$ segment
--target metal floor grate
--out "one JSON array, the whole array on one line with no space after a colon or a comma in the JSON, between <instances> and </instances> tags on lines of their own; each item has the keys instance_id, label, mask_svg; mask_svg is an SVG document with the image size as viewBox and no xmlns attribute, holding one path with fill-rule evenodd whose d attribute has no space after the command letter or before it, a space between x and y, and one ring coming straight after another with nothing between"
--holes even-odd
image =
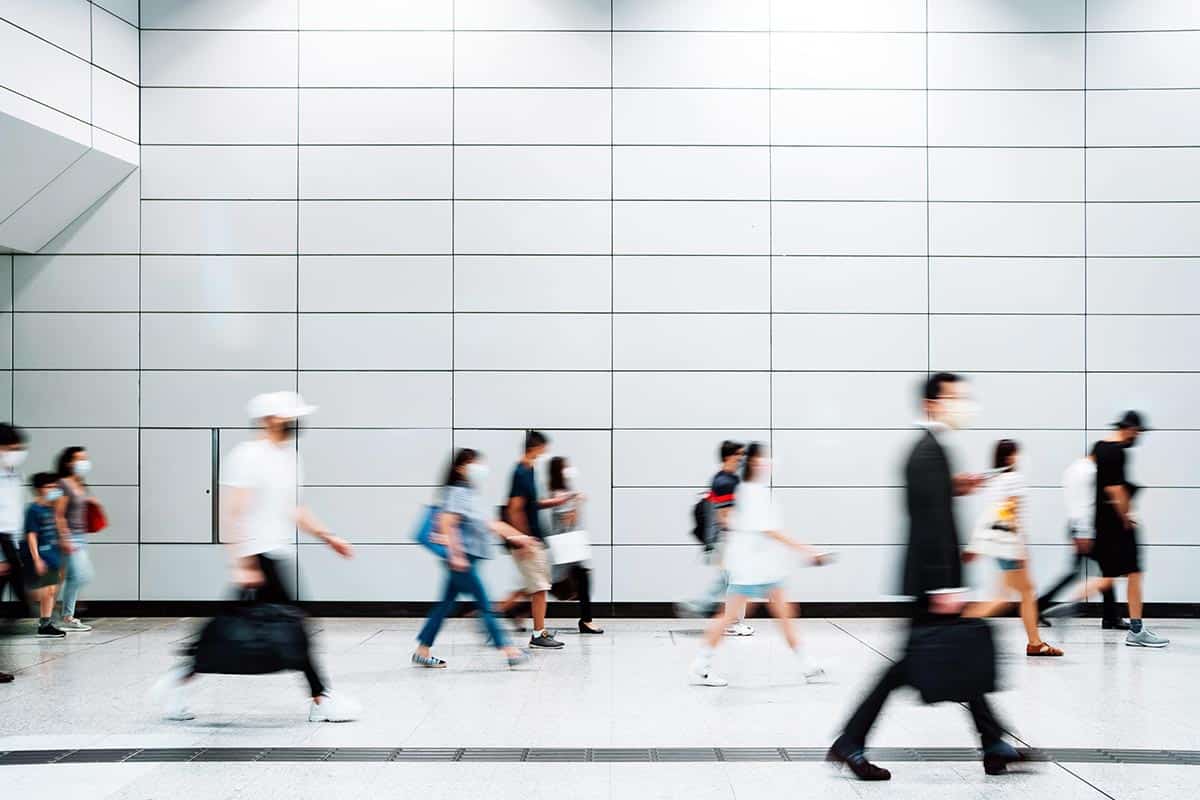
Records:
<instances>
[{"instance_id":1,"label":"metal floor grate","mask_svg":"<svg viewBox=\"0 0 1200 800\"><path fill-rule=\"evenodd\" d=\"M73 749L0 751L0 765L227 762L484 762L493 763L550 762L587 763L818 762L824 760L825 748L563 748L320 748L316 747L238 748ZM1200 766L1200 751L1102 748L1047 748L1022 751L1031 761L1057 763L1168 764ZM879 762L953 762L978 760L980 752L970 748L884 748L869 749L868 757Z\"/></svg>"}]
</instances>

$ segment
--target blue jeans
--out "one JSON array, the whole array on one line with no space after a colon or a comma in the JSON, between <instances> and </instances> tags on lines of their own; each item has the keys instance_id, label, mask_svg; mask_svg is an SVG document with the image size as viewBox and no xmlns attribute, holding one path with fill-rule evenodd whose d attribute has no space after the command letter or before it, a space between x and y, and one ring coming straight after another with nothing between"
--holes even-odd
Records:
<instances>
[{"instance_id":1,"label":"blue jeans","mask_svg":"<svg viewBox=\"0 0 1200 800\"><path fill-rule=\"evenodd\" d=\"M87 548L76 545L76 550L66 558L66 576L63 584L62 595L62 613L64 618L74 617L77 599L82 588L91 582L94 577L94 569Z\"/></svg>"},{"instance_id":2,"label":"blue jeans","mask_svg":"<svg viewBox=\"0 0 1200 800\"><path fill-rule=\"evenodd\" d=\"M476 568L477 558L468 558L468 568L463 571L455 571L449 568L449 563L445 562L448 574L442 600L434 607L418 635L418 642L425 647L432 646L445 619L454 608L459 594L467 594L473 598L481 620L492 643L498 648L508 646L507 638L497 623L492 613L490 602Z\"/></svg>"}]
</instances>

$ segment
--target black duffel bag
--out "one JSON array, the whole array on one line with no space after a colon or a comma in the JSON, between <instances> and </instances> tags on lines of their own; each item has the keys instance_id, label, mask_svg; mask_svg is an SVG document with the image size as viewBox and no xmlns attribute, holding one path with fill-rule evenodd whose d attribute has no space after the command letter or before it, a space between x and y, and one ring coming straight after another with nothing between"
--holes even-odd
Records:
<instances>
[{"instance_id":1,"label":"black duffel bag","mask_svg":"<svg viewBox=\"0 0 1200 800\"><path fill-rule=\"evenodd\" d=\"M996 687L996 668L995 647L990 625L984 619L970 618L960 618L950 621L924 625L914 625L910 631L906 658L908 682L919 691L924 702L929 704L947 701L964 702L993 691Z\"/></svg>"},{"instance_id":2,"label":"black duffel bag","mask_svg":"<svg viewBox=\"0 0 1200 800\"><path fill-rule=\"evenodd\" d=\"M194 658L194 671L198 673L248 675L264 674L305 668L308 645L304 614L299 609L286 605L265 603L261 604L239 604L210 620L203 628L190 650Z\"/></svg>"}]
</instances>

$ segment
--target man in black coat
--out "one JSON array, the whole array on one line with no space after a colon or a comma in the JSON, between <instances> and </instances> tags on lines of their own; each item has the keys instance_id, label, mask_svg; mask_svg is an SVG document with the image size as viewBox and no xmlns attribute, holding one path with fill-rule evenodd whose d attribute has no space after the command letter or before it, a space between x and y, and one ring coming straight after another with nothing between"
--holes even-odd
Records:
<instances>
[{"instance_id":1,"label":"man in black coat","mask_svg":"<svg viewBox=\"0 0 1200 800\"><path fill-rule=\"evenodd\" d=\"M945 447L939 439L950 430L966 427L970 414L964 379L951 373L938 373L929 378L924 387L923 402L926 419L920 425L924 429L905 465L906 508L911 523L902 579L903 593L913 597L912 626L929 626L958 618L964 605L958 532L953 511L953 497L975 491L983 479L977 475L953 475ZM863 753L867 736L891 691L908 684L908 665L903 657L888 669L849 720L828 753L829 760L847 765L861 780L889 780L890 772L868 761ZM983 695L972 699L968 705L984 749L984 766L989 775L1005 772L1007 764L1020 759L1019 753L1002 739L1003 730Z\"/></svg>"}]
</instances>

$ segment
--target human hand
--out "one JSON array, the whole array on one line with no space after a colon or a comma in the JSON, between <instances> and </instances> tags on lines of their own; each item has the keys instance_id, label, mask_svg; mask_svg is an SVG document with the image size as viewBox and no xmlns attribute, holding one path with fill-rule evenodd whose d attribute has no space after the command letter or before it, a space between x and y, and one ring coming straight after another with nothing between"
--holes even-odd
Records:
<instances>
[{"instance_id":1,"label":"human hand","mask_svg":"<svg viewBox=\"0 0 1200 800\"><path fill-rule=\"evenodd\" d=\"M961 561L965 564L971 563L977 559L977 555L974 551L964 550L961 554Z\"/></svg>"},{"instance_id":2,"label":"human hand","mask_svg":"<svg viewBox=\"0 0 1200 800\"><path fill-rule=\"evenodd\" d=\"M983 483L985 479L983 475L972 473L960 473L952 478L953 486L955 495L963 495L970 494L977 490Z\"/></svg>"},{"instance_id":3,"label":"human hand","mask_svg":"<svg viewBox=\"0 0 1200 800\"><path fill-rule=\"evenodd\" d=\"M46 574L47 570L45 563L42 559L37 558L34 563L35 570L38 576L42 576Z\"/></svg>"},{"instance_id":4,"label":"human hand","mask_svg":"<svg viewBox=\"0 0 1200 800\"><path fill-rule=\"evenodd\" d=\"M265 579L261 569L257 566L252 566L240 565L234 568L234 582L244 588L255 588L261 586L265 583Z\"/></svg>"},{"instance_id":5,"label":"human hand","mask_svg":"<svg viewBox=\"0 0 1200 800\"><path fill-rule=\"evenodd\" d=\"M351 544L342 538L331 534L326 537L326 542L334 552L344 558L353 558L353 549Z\"/></svg>"},{"instance_id":6,"label":"human hand","mask_svg":"<svg viewBox=\"0 0 1200 800\"><path fill-rule=\"evenodd\" d=\"M76 548L69 538L60 541L60 548L64 554L69 555L75 552Z\"/></svg>"},{"instance_id":7,"label":"human hand","mask_svg":"<svg viewBox=\"0 0 1200 800\"><path fill-rule=\"evenodd\" d=\"M1076 538L1074 541L1076 551L1081 554L1086 554L1092 551L1093 543L1093 539Z\"/></svg>"},{"instance_id":8,"label":"human hand","mask_svg":"<svg viewBox=\"0 0 1200 800\"><path fill-rule=\"evenodd\" d=\"M449 553L448 562L451 570L458 572L463 572L467 570L469 566L469 562L461 551L456 550Z\"/></svg>"},{"instance_id":9,"label":"human hand","mask_svg":"<svg viewBox=\"0 0 1200 800\"><path fill-rule=\"evenodd\" d=\"M6 575L9 571L9 566L7 561L0 561L0 575Z\"/></svg>"}]
</instances>

